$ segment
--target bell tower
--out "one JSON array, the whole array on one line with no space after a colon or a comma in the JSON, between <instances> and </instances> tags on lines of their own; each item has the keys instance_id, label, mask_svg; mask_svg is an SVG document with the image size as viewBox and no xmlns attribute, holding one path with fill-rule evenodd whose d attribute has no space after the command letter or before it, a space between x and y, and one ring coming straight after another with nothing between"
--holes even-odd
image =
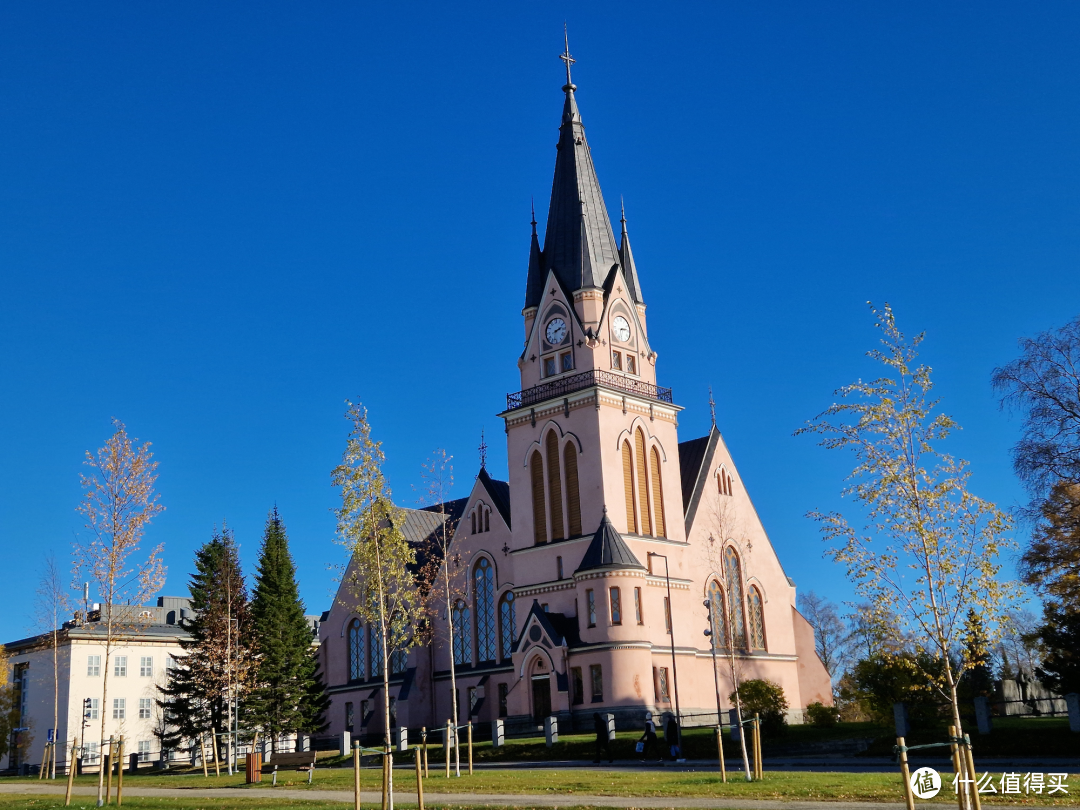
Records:
<instances>
[{"instance_id":1,"label":"bell tower","mask_svg":"<svg viewBox=\"0 0 1080 810\"><path fill-rule=\"evenodd\" d=\"M509 394L503 417L507 433L514 549L590 537L598 530L606 507L611 526L628 538L684 540L677 435L677 412L670 390L657 385L656 356L646 328L644 298L622 210L621 240L617 243L595 169L571 76L572 59L567 45L561 58L567 67L564 99L550 200L542 248L534 213L523 314L526 346L518 359L521 391Z\"/></svg>"}]
</instances>

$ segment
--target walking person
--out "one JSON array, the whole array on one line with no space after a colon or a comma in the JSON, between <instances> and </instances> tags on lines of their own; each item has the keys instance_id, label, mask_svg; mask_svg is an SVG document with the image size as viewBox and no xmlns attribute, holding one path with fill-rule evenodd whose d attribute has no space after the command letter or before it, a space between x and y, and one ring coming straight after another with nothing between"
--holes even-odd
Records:
<instances>
[{"instance_id":1,"label":"walking person","mask_svg":"<svg viewBox=\"0 0 1080 810\"><path fill-rule=\"evenodd\" d=\"M601 760L601 750L609 757L609 763L613 763L613 758L608 733L607 724L603 717L598 713L594 712L593 716L594 722L594 728L596 737L595 742L595 753L594 764L599 764Z\"/></svg>"},{"instance_id":2,"label":"walking person","mask_svg":"<svg viewBox=\"0 0 1080 810\"><path fill-rule=\"evenodd\" d=\"M682 759L682 755L681 748L679 744L680 736L678 723L674 715L671 715L665 728L665 732L666 740L669 746L669 751L672 761L678 761Z\"/></svg>"},{"instance_id":3,"label":"walking person","mask_svg":"<svg viewBox=\"0 0 1080 810\"><path fill-rule=\"evenodd\" d=\"M642 753L642 762L648 761L652 756L656 756L656 762L663 764L663 761L657 748L657 736L655 726L651 712L646 712L644 733L638 742L643 744Z\"/></svg>"}]
</instances>

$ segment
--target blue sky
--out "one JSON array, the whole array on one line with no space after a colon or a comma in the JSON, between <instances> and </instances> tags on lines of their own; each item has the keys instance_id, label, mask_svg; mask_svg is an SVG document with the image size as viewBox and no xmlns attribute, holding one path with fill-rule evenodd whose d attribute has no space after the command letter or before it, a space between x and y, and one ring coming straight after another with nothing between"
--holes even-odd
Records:
<instances>
[{"instance_id":1,"label":"blue sky","mask_svg":"<svg viewBox=\"0 0 1080 810\"><path fill-rule=\"evenodd\" d=\"M791 432L831 402L831 390L872 370L862 356L876 338L866 301L893 304L904 329L928 333L924 348L946 408L964 427L950 449L973 463L973 490L1008 507L1023 499L1007 457L1019 423L998 410L988 375L1015 355L1017 338L1061 324L1078 313L1080 236L1080 5L1063 3L777 3L267 4L6 4L0 8L0 536L7 572L0 639L26 635L39 561L51 549L65 565L82 521L76 511L83 453L104 443L114 415L155 448L164 513L152 523L147 543L165 542L169 594L184 593L193 551L224 518L234 527L251 571L267 510L276 502L288 526L309 612L328 608L340 549L334 545L330 471L344 447L344 399L362 399L388 455L387 470L399 503L415 503L420 464L438 446L455 455L460 495L475 475L480 431L486 429L493 472L506 470L499 412L517 379L531 196L546 211L561 105L563 21L569 24L579 102L608 206L624 197L662 383L683 407L680 437L693 438L708 429L707 386L714 385L719 424L783 562L798 584L842 601L852 593L804 513L835 507L848 459L829 455Z\"/></svg>"}]
</instances>

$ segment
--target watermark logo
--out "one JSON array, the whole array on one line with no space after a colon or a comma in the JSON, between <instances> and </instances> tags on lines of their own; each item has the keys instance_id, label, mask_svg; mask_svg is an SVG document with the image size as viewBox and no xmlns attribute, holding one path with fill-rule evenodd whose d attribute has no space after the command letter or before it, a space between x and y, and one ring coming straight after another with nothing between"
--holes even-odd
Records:
<instances>
[{"instance_id":1,"label":"watermark logo","mask_svg":"<svg viewBox=\"0 0 1080 810\"><path fill-rule=\"evenodd\" d=\"M934 798L939 792L942 786L941 778L937 771L928 767L921 767L910 775L910 786L915 796L923 800Z\"/></svg>"}]
</instances>

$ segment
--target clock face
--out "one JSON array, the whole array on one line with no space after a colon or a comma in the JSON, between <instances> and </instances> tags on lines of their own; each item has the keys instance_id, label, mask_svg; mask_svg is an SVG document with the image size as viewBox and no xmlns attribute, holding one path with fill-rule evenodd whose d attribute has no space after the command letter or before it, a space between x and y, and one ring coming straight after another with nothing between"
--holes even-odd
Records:
<instances>
[{"instance_id":1,"label":"clock face","mask_svg":"<svg viewBox=\"0 0 1080 810\"><path fill-rule=\"evenodd\" d=\"M560 344L565 338L567 334L567 328L565 322L560 318L554 318L547 325L545 334L548 342L553 345Z\"/></svg>"},{"instance_id":2,"label":"clock face","mask_svg":"<svg viewBox=\"0 0 1080 810\"><path fill-rule=\"evenodd\" d=\"M614 319L613 326L613 333L616 339L623 342L629 340L631 332L628 321L623 316L619 316Z\"/></svg>"}]
</instances>

